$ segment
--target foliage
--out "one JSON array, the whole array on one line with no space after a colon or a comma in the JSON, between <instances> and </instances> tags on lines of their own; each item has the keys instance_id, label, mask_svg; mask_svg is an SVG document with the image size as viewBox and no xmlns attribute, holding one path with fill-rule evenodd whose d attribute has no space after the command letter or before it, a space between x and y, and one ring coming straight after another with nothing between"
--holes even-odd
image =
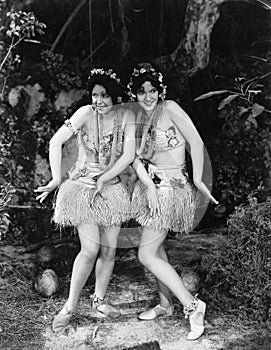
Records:
<instances>
[{"instance_id":1,"label":"foliage","mask_svg":"<svg viewBox=\"0 0 271 350\"><path fill-rule=\"evenodd\" d=\"M67 90L74 88L82 88L82 81L76 72L73 66L67 62L63 56L64 55L56 54L48 50L46 50L41 53L42 63L41 67L42 75L46 76L46 80L47 86L45 86L54 93L62 89Z\"/></svg>"},{"instance_id":2,"label":"foliage","mask_svg":"<svg viewBox=\"0 0 271 350\"><path fill-rule=\"evenodd\" d=\"M236 122L232 125L230 133L220 133L219 137L214 140L214 148L216 152L213 156L212 163L214 178L214 190L218 197L222 199L229 208L233 208L234 206L246 201L247 195L252 191L258 187L261 182L265 184L270 175L270 143L271 139L269 129L260 130L253 125L249 123L240 128Z\"/></svg>"},{"instance_id":3,"label":"foliage","mask_svg":"<svg viewBox=\"0 0 271 350\"><path fill-rule=\"evenodd\" d=\"M0 241L6 233L8 229L10 222L9 213L8 215L7 208L8 204L11 200L11 195L14 191L14 190L10 184L5 184L7 185L1 185L0 188Z\"/></svg>"},{"instance_id":4,"label":"foliage","mask_svg":"<svg viewBox=\"0 0 271 350\"><path fill-rule=\"evenodd\" d=\"M226 114L226 120L224 126L228 125L237 119L240 123L248 121L256 126L257 126L257 122L255 118L262 114L265 111L271 113L271 111L269 111L263 106L256 102L256 96L262 92L263 85L258 82L268 77L271 73L270 72L262 76L258 76L252 79L248 80L243 77L237 77L232 88L224 90L212 91L204 94L196 98L194 101L198 101L222 94L228 94L228 96L226 97L219 103L218 110L220 110L229 104L236 99L239 99L239 109L238 113L227 118L228 114Z\"/></svg>"},{"instance_id":5,"label":"foliage","mask_svg":"<svg viewBox=\"0 0 271 350\"><path fill-rule=\"evenodd\" d=\"M1 73L0 78L1 86L0 99L4 98L5 89L7 82L7 80L11 73L15 71L17 66L21 61L20 57L17 53L14 57L13 53L14 49L23 41L28 38L34 37L37 34L41 35L45 33L43 29L47 26L45 24L38 21L35 16L32 12L15 11L12 9L6 13L7 21L6 27L2 25L1 30L5 37L5 41L1 41L0 54L0 71Z\"/></svg>"},{"instance_id":6,"label":"foliage","mask_svg":"<svg viewBox=\"0 0 271 350\"><path fill-rule=\"evenodd\" d=\"M249 195L247 204L240 205L230 217L228 221L228 234L222 237L218 248L204 259L203 264L207 269L208 273L205 284L205 292L210 298L210 302L216 305L217 308L236 313L241 317L246 317L251 320L262 321L266 321L270 315L271 295L271 253L270 249L271 241L271 201L270 199L265 202L259 203L254 192Z\"/></svg>"}]
</instances>

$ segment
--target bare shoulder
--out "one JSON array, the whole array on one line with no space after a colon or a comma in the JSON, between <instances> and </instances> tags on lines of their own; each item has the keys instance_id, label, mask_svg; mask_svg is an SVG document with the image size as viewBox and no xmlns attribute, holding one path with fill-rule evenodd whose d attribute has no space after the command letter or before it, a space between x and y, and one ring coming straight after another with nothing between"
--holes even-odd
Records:
<instances>
[{"instance_id":1,"label":"bare shoulder","mask_svg":"<svg viewBox=\"0 0 271 350\"><path fill-rule=\"evenodd\" d=\"M94 115L94 111L91 105L87 105L80 107L72 116L70 119L70 120L75 127L78 128L79 128L85 124L89 118L93 116Z\"/></svg>"},{"instance_id":2,"label":"bare shoulder","mask_svg":"<svg viewBox=\"0 0 271 350\"><path fill-rule=\"evenodd\" d=\"M191 119L181 106L179 104L172 100L168 100L166 104L166 109L168 117L175 123L180 123L182 122L186 124L193 124Z\"/></svg>"},{"instance_id":3,"label":"bare shoulder","mask_svg":"<svg viewBox=\"0 0 271 350\"><path fill-rule=\"evenodd\" d=\"M127 107L123 107L125 106L121 107L120 108L122 117L126 119L126 123L131 123L135 121L135 115L131 108Z\"/></svg>"},{"instance_id":4,"label":"bare shoulder","mask_svg":"<svg viewBox=\"0 0 271 350\"><path fill-rule=\"evenodd\" d=\"M184 116L185 114L186 116L186 112L181 108L179 104L172 100L167 100L169 101L166 101L165 109L170 115L172 117L180 115Z\"/></svg>"}]
</instances>

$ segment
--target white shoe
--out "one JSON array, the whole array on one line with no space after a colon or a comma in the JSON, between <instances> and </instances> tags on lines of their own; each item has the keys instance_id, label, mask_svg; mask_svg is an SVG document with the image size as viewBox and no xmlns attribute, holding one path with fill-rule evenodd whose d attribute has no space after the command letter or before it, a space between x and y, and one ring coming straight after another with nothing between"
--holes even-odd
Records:
<instances>
[{"instance_id":1,"label":"white shoe","mask_svg":"<svg viewBox=\"0 0 271 350\"><path fill-rule=\"evenodd\" d=\"M143 312L137 317L141 320L152 320L158 317L164 315L171 316L173 315L174 307L172 306L170 306L167 308L162 307L159 303L158 305L151 309Z\"/></svg>"},{"instance_id":2,"label":"white shoe","mask_svg":"<svg viewBox=\"0 0 271 350\"><path fill-rule=\"evenodd\" d=\"M205 326L204 318L206 310L206 303L198 299L198 304L196 309L189 317L190 324L191 330L187 336L187 340L195 340L199 338L204 332Z\"/></svg>"}]
</instances>

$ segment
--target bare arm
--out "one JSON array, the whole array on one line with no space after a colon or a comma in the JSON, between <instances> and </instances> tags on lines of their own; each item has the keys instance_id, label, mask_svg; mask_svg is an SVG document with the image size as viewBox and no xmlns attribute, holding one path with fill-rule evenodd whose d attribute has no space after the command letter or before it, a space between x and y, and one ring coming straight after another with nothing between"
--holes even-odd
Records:
<instances>
[{"instance_id":1,"label":"bare arm","mask_svg":"<svg viewBox=\"0 0 271 350\"><path fill-rule=\"evenodd\" d=\"M154 185L154 184L151 178L147 172L143 164L139 158L137 157L134 161L132 165L133 169L134 169L138 177L141 181L143 183L147 186L151 186Z\"/></svg>"},{"instance_id":2,"label":"bare arm","mask_svg":"<svg viewBox=\"0 0 271 350\"><path fill-rule=\"evenodd\" d=\"M88 106L84 106L77 110L70 119L71 128L70 128L65 125L61 126L58 130L53 136L50 141L49 148L49 159L52 176L52 180L45 186L40 186L34 191L42 193L36 198L42 203L51 191L52 192L61 182L62 175L61 172L62 146L71 138L74 133L72 130L76 130L80 129L85 122L89 115L90 110Z\"/></svg>"},{"instance_id":3,"label":"bare arm","mask_svg":"<svg viewBox=\"0 0 271 350\"><path fill-rule=\"evenodd\" d=\"M147 172L143 164L139 158L137 157L133 163L132 165L138 177L141 181L147 188L147 192L148 204L150 210L150 214L151 216L156 214L160 216L160 208L157 190L156 187L151 178Z\"/></svg>"},{"instance_id":4,"label":"bare arm","mask_svg":"<svg viewBox=\"0 0 271 350\"><path fill-rule=\"evenodd\" d=\"M219 204L216 200L211 194L209 190L206 186L202 181L203 168L204 162L204 145L202 140L197 130L191 120L187 114L178 104L173 101L169 101L166 107L166 109L171 120L176 126L189 144L191 149L191 154L193 169L193 180L195 185L198 189L209 197L214 203Z\"/></svg>"},{"instance_id":5,"label":"bare arm","mask_svg":"<svg viewBox=\"0 0 271 350\"><path fill-rule=\"evenodd\" d=\"M112 179L118 175L124 170L128 167L127 166L133 162L135 154L135 119L134 115L130 110L128 113L126 125L124 133L124 142L123 153L121 156L110 169L100 176L99 181L104 182L110 181Z\"/></svg>"}]
</instances>

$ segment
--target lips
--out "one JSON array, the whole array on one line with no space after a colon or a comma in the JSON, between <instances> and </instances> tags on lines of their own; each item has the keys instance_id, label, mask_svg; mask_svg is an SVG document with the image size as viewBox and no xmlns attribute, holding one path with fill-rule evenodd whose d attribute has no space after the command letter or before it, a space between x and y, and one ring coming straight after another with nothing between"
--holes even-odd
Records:
<instances>
[{"instance_id":1,"label":"lips","mask_svg":"<svg viewBox=\"0 0 271 350\"><path fill-rule=\"evenodd\" d=\"M148 102L144 101L144 104L147 106L152 106L154 102L155 101Z\"/></svg>"}]
</instances>

